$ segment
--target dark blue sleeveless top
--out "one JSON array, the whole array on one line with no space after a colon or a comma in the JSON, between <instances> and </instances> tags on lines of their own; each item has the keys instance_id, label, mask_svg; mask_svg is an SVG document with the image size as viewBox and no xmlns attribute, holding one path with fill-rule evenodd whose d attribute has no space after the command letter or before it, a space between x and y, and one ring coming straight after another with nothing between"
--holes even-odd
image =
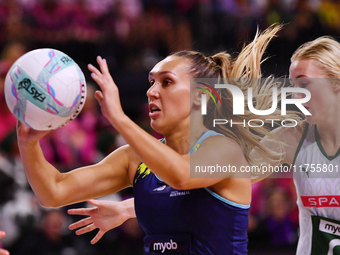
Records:
<instances>
[{"instance_id":1,"label":"dark blue sleeveless top","mask_svg":"<svg viewBox=\"0 0 340 255\"><path fill-rule=\"evenodd\" d=\"M144 254L169 254L222 255L247 254L247 244L248 240L247 235L249 209L250 205L237 204L222 197L207 188L203 188L190 190L177 190L172 188L161 180L142 162L139 166L134 179L134 187L135 209L138 221L146 234L144 241ZM203 134L190 151L189 153L196 151L202 141L209 136L220 135L220 134L209 130Z\"/></svg>"}]
</instances>

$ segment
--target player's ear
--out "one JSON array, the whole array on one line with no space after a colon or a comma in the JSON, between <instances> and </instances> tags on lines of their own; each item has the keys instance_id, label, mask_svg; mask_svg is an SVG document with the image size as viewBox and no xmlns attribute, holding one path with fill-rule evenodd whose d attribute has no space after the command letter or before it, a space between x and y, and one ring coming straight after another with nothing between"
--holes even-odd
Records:
<instances>
[{"instance_id":1,"label":"player's ear","mask_svg":"<svg viewBox=\"0 0 340 255\"><path fill-rule=\"evenodd\" d=\"M202 100L205 100L207 103L210 98L209 93L211 93L211 89L209 88L196 87L194 93L193 103L196 105L200 106L202 104Z\"/></svg>"},{"instance_id":2,"label":"player's ear","mask_svg":"<svg viewBox=\"0 0 340 255\"><path fill-rule=\"evenodd\" d=\"M338 79L336 79L334 83L333 81L333 91L337 93L340 91L340 80Z\"/></svg>"}]
</instances>

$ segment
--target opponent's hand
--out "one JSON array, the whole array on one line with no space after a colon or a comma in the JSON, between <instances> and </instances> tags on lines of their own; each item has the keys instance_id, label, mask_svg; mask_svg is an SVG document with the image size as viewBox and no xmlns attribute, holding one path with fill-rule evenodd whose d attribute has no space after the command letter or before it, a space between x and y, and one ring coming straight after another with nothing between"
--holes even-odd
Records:
<instances>
[{"instance_id":1,"label":"opponent's hand","mask_svg":"<svg viewBox=\"0 0 340 255\"><path fill-rule=\"evenodd\" d=\"M119 226L131 217L125 204L124 205L124 201L120 202L113 201L93 200L89 200L88 203L97 207L93 208L86 208L72 209L68 210L68 214L73 215L85 215L89 217L83 219L70 225L69 228L71 230L80 229L75 232L78 235L84 234L94 230L98 228L99 230L95 237L91 240L91 244L94 244L99 241L106 232L114 228Z\"/></svg>"},{"instance_id":2,"label":"opponent's hand","mask_svg":"<svg viewBox=\"0 0 340 255\"><path fill-rule=\"evenodd\" d=\"M118 88L113 80L113 79L109 72L108 66L105 59L102 59L99 55L97 58L97 62L99 66L100 70L99 70L91 64L88 65L88 69L92 72L91 76L95 82L99 85L101 91L95 91L95 97L99 103L103 114L111 123L113 125L117 122L124 113L121 106Z\"/></svg>"},{"instance_id":3,"label":"opponent's hand","mask_svg":"<svg viewBox=\"0 0 340 255\"><path fill-rule=\"evenodd\" d=\"M17 121L17 134L18 142L22 144L34 143L38 141L44 136L48 134L51 131L49 130L45 131L41 131L35 130L31 128L27 125L22 123L19 121Z\"/></svg>"},{"instance_id":4,"label":"opponent's hand","mask_svg":"<svg viewBox=\"0 0 340 255\"><path fill-rule=\"evenodd\" d=\"M10 253L6 250L0 248L0 255L9 255ZM0 231L0 239L4 237L6 235L4 231Z\"/></svg>"}]
</instances>

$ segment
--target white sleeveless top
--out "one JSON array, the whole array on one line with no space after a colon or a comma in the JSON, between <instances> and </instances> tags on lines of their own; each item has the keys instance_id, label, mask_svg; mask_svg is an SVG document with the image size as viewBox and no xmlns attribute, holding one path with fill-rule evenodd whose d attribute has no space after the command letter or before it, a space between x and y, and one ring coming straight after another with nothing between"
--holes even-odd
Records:
<instances>
[{"instance_id":1,"label":"white sleeveless top","mask_svg":"<svg viewBox=\"0 0 340 255\"><path fill-rule=\"evenodd\" d=\"M340 163L340 148L334 156L328 156L325 152L321 144L316 125L306 124L305 130L296 152L293 164L294 176L294 181L297 193L297 204L299 208L299 221L300 235L297 250L297 255L325 255L340 254L340 171L339 167Z\"/></svg>"}]
</instances>

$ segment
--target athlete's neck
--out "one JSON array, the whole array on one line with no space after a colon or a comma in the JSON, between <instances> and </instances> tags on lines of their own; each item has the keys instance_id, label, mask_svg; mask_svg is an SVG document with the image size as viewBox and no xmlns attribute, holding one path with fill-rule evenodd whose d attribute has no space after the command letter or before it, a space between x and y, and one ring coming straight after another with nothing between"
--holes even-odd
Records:
<instances>
[{"instance_id":1,"label":"athlete's neck","mask_svg":"<svg viewBox=\"0 0 340 255\"><path fill-rule=\"evenodd\" d=\"M338 120L334 120L339 123L335 124L334 122L332 125L317 125L317 130L319 134L321 144L327 155L335 155L335 153L339 150L340 146L340 121Z\"/></svg>"},{"instance_id":2,"label":"athlete's neck","mask_svg":"<svg viewBox=\"0 0 340 255\"><path fill-rule=\"evenodd\" d=\"M166 144L177 152L181 154L187 154L192 147L202 134L203 133L208 130L204 127L199 128L201 129L194 129L184 133L174 133L170 135L165 136L165 142Z\"/></svg>"}]
</instances>

